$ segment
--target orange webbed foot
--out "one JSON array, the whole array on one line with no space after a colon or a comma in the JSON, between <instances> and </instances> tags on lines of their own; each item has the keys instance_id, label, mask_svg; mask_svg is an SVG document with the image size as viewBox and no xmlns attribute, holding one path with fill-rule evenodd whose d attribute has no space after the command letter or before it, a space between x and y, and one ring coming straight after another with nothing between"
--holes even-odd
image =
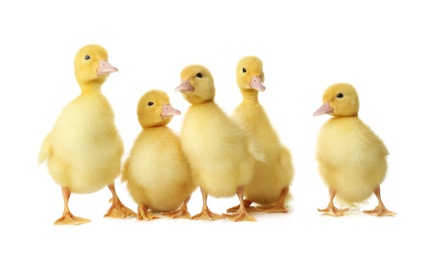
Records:
<instances>
[{"instance_id":1,"label":"orange webbed foot","mask_svg":"<svg viewBox=\"0 0 432 260\"><path fill-rule=\"evenodd\" d=\"M318 209L318 211L324 213L326 215L338 217L339 216L343 216L345 212L346 212L350 209L347 208L343 209L339 209L333 206L334 207L328 207L325 209Z\"/></svg>"},{"instance_id":2,"label":"orange webbed foot","mask_svg":"<svg viewBox=\"0 0 432 260\"><path fill-rule=\"evenodd\" d=\"M262 206L258 207L259 210L268 213L287 213L288 211L287 207L285 205L281 204L277 204L273 206Z\"/></svg>"},{"instance_id":3,"label":"orange webbed foot","mask_svg":"<svg viewBox=\"0 0 432 260\"><path fill-rule=\"evenodd\" d=\"M256 220L253 216L249 215L245 209L244 211L240 211L234 214L223 214L223 216L230 220L234 221L235 222L244 221L255 222Z\"/></svg>"},{"instance_id":4,"label":"orange webbed foot","mask_svg":"<svg viewBox=\"0 0 432 260\"><path fill-rule=\"evenodd\" d=\"M263 210L259 208L250 205L253 203L253 202L249 200L243 200L244 206L248 212L262 212ZM240 207L240 205L238 205L233 207L232 207L228 209L227 210L228 213L234 213L238 211Z\"/></svg>"},{"instance_id":5,"label":"orange webbed foot","mask_svg":"<svg viewBox=\"0 0 432 260\"><path fill-rule=\"evenodd\" d=\"M187 209L179 209L179 210L168 212L162 212L161 214L168 217L173 218L184 218L189 219L191 218L190 214Z\"/></svg>"},{"instance_id":6,"label":"orange webbed foot","mask_svg":"<svg viewBox=\"0 0 432 260\"><path fill-rule=\"evenodd\" d=\"M214 220L225 219L224 216L214 213L209 210L203 210L202 212L196 215L191 218L193 220L207 220L212 221Z\"/></svg>"},{"instance_id":7,"label":"orange webbed foot","mask_svg":"<svg viewBox=\"0 0 432 260\"><path fill-rule=\"evenodd\" d=\"M160 217L155 215L150 212L149 212L147 207L141 204L141 205L138 206L138 209L137 220L145 220L149 221L155 219L159 219Z\"/></svg>"},{"instance_id":8,"label":"orange webbed foot","mask_svg":"<svg viewBox=\"0 0 432 260\"><path fill-rule=\"evenodd\" d=\"M127 207L123 205L120 201L116 201L118 202L113 202L110 208L104 216L105 217L119 218L136 217L137 215L136 213Z\"/></svg>"},{"instance_id":9,"label":"orange webbed foot","mask_svg":"<svg viewBox=\"0 0 432 260\"><path fill-rule=\"evenodd\" d=\"M363 212L370 215L381 216L395 216L396 214L396 213L386 209L384 206L378 206L373 210L364 210Z\"/></svg>"},{"instance_id":10,"label":"orange webbed foot","mask_svg":"<svg viewBox=\"0 0 432 260\"><path fill-rule=\"evenodd\" d=\"M179 210L167 212L162 212L162 215L172 218L183 218L190 219L191 217L189 212L188 211L187 204L190 198L191 197L186 198Z\"/></svg>"},{"instance_id":11,"label":"orange webbed foot","mask_svg":"<svg viewBox=\"0 0 432 260\"><path fill-rule=\"evenodd\" d=\"M61 218L57 219L54 223L56 225L78 225L87 223L91 221L90 219L87 219L75 216L70 213L65 213Z\"/></svg>"}]
</instances>

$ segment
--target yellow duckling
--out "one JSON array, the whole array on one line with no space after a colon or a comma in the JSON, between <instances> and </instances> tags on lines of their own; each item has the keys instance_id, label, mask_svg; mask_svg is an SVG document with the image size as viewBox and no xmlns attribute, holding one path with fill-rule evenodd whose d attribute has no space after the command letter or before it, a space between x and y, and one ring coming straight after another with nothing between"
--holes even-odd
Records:
<instances>
[{"instance_id":1,"label":"yellow duckling","mask_svg":"<svg viewBox=\"0 0 432 260\"><path fill-rule=\"evenodd\" d=\"M286 205L290 197L289 188L293 178L294 170L292 163L291 155L288 149L282 145L263 107L258 100L258 92L265 91L264 81L263 64L259 58L254 56L246 56L239 61L237 65L236 75L237 83L243 97L243 101L237 107L234 111L233 117L244 129L254 141L265 157L265 161L256 160L256 168L254 177L250 183L245 186L245 203L248 209L255 209L249 205L254 202L262 205L257 208L270 212L288 212ZM228 210L231 211L237 207Z\"/></svg>"},{"instance_id":2,"label":"yellow duckling","mask_svg":"<svg viewBox=\"0 0 432 260\"><path fill-rule=\"evenodd\" d=\"M160 218L148 211L159 211L164 215L176 218L180 217L187 218L191 218L187 208L187 204L193 191L196 187L192 180L190 167L181 147L179 136L172 131L167 125L175 114L179 116L180 112L171 106L169 97L165 92L157 90L151 90L144 94L139 101L137 109L138 118L139 122L143 129L135 141L129 156L126 161L122 173L122 180L127 182L127 187L132 197L138 204L137 220L150 220Z\"/></svg>"},{"instance_id":3,"label":"yellow duckling","mask_svg":"<svg viewBox=\"0 0 432 260\"><path fill-rule=\"evenodd\" d=\"M365 201L374 193L378 200L378 206L373 210L363 212L379 216L392 216L396 214L386 209L381 199L380 186L386 176L388 151L381 139L362 121L358 118L359 100L356 89L351 84L339 83L331 86L326 89L323 96L323 105L312 115L316 116L328 114L333 116L321 127L317 142L316 158L319 164L319 171L323 180L329 188L330 201L326 209L319 209L319 211L332 216L341 216L349 209L339 209L335 207L333 201L335 197L351 205L357 204Z\"/></svg>"},{"instance_id":4,"label":"yellow duckling","mask_svg":"<svg viewBox=\"0 0 432 260\"><path fill-rule=\"evenodd\" d=\"M181 92L184 98L191 104L184 117L180 138L186 155L190 162L193 178L201 190L203 202L202 212L196 215L192 219L212 220L224 218L225 216L234 221L255 221L255 218L247 213L243 200L244 186L251 181L254 170L254 158L251 153L245 133L238 126L214 101L215 93L214 81L212 75L208 69L200 65L191 65L184 68L181 72L181 84L175 89ZM216 197L230 197L237 194L240 204L238 211L232 215L221 215L211 212L206 204L208 195Z\"/></svg>"},{"instance_id":5,"label":"yellow duckling","mask_svg":"<svg viewBox=\"0 0 432 260\"><path fill-rule=\"evenodd\" d=\"M106 186L112 191L112 206L104 216L125 218L136 214L123 205L117 195L115 189L114 180L119 176L123 151L123 143L115 126L113 111L108 101L101 93L101 87L110 73L118 71L108 61L107 51L101 45L88 45L81 48L76 54L74 64L76 79L81 89L81 94L67 105L61 112L56 121L52 130L43 141L39 155L39 163L46 161L49 172L56 183L61 186L64 202L64 213L54 224L82 224L91 220L72 215L68 204L71 193L83 194L96 192Z\"/></svg>"}]
</instances>

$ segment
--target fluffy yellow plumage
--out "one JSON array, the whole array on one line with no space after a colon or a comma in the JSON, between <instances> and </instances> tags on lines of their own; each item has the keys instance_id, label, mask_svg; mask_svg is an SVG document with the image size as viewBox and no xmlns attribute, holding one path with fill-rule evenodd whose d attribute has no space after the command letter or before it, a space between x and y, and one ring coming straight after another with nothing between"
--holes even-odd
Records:
<instances>
[{"instance_id":1,"label":"fluffy yellow plumage","mask_svg":"<svg viewBox=\"0 0 432 260\"><path fill-rule=\"evenodd\" d=\"M181 83L175 90L182 92L183 97L191 104L185 115L180 135L183 148L191 164L192 173L194 180L200 188L203 196L203 207L202 212L192 217L192 219L203 219L208 220L219 219L224 217L210 211L207 206L207 196L211 195L215 197L229 197L237 194L240 201L239 210L234 214L226 217L235 221L255 221L255 219L247 213L243 202L244 186L251 181L254 167L254 160L246 135L230 117L214 102L215 92L213 77L208 69L200 65L191 65L184 68L181 72Z\"/></svg>"},{"instance_id":2,"label":"fluffy yellow plumage","mask_svg":"<svg viewBox=\"0 0 432 260\"><path fill-rule=\"evenodd\" d=\"M290 152L280 141L278 136L271 123L263 107L258 100L258 93L266 89L263 84L264 80L263 63L258 57L252 56L246 56L237 63L236 74L237 83L243 97L243 100L234 111L233 116L234 120L237 121L253 140L258 148L264 154L264 161L256 160L256 168L254 177L250 183L245 186L245 192L246 206L254 202L262 205L258 208L267 212L288 212L286 205L290 197L289 191L289 187L293 179L294 171ZM248 206L252 210L256 208Z\"/></svg>"},{"instance_id":3,"label":"fluffy yellow plumage","mask_svg":"<svg viewBox=\"0 0 432 260\"><path fill-rule=\"evenodd\" d=\"M69 198L71 193L91 193L99 190L106 186L110 189L113 195L113 204L105 216L122 217L134 216L133 212L122 204L116 194L113 181L120 175L121 158L123 153L123 144L114 122L114 114L108 100L101 94L101 87L110 73L118 70L108 63L108 53L101 45L89 45L83 47L77 52L74 63L76 79L81 89L82 93L65 107L58 117L51 132L44 139L39 155L39 163L46 161L50 174L56 183L62 187L64 202L64 212L62 217L57 220L54 224L82 224L90 221L90 220L74 216L70 211L68 205Z\"/></svg>"},{"instance_id":4,"label":"fluffy yellow plumage","mask_svg":"<svg viewBox=\"0 0 432 260\"><path fill-rule=\"evenodd\" d=\"M386 176L387 168L387 158L388 152L382 140L362 121L358 118L359 100L356 89L351 85L344 83L339 83L331 86L326 89L323 96L323 105L315 112L314 116L329 114L333 116L321 128L317 141L316 157L319 164L319 172L323 180L329 188L330 200L328 207L319 211L332 216L341 216L349 209L339 209L335 207L333 201L335 197L349 204L355 204L366 201L374 192L378 199L378 206L373 210L363 212L380 216L396 214L386 209L381 199L380 186Z\"/></svg>"},{"instance_id":5,"label":"fluffy yellow plumage","mask_svg":"<svg viewBox=\"0 0 432 260\"><path fill-rule=\"evenodd\" d=\"M122 173L122 180L127 182L127 187L131 196L138 205L137 220L151 220L159 217L149 211L161 212L164 215L176 218L180 217L191 218L187 208L187 204L193 191L196 187L192 180L191 172L189 164L182 150L180 140L177 134L172 131L167 125L171 120L174 115L180 114L180 112L172 107L167 93L157 90L151 90L144 94L139 101L137 111L139 121L143 129L135 141L130 153L124 165Z\"/></svg>"}]
</instances>

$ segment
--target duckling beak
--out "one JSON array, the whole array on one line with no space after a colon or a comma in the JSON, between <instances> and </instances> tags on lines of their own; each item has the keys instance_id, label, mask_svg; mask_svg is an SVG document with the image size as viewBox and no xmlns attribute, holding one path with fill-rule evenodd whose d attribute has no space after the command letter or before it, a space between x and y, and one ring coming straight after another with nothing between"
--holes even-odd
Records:
<instances>
[{"instance_id":1,"label":"duckling beak","mask_svg":"<svg viewBox=\"0 0 432 260\"><path fill-rule=\"evenodd\" d=\"M189 80L183 80L180 85L175 88L175 91L180 91L182 93L192 92L196 89L191 85Z\"/></svg>"},{"instance_id":2,"label":"duckling beak","mask_svg":"<svg viewBox=\"0 0 432 260\"><path fill-rule=\"evenodd\" d=\"M265 91L266 88L262 83L261 77L257 76L253 76L251 81L250 86L254 89L261 92Z\"/></svg>"},{"instance_id":3,"label":"duckling beak","mask_svg":"<svg viewBox=\"0 0 432 260\"><path fill-rule=\"evenodd\" d=\"M172 106L171 104L166 104L168 105L163 105L163 111L162 109L161 117L162 119L176 115L180 115L181 113L181 112L173 107Z\"/></svg>"},{"instance_id":4,"label":"duckling beak","mask_svg":"<svg viewBox=\"0 0 432 260\"><path fill-rule=\"evenodd\" d=\"M331 107L330 106L329 102L324 102L326 103L323 103L321 107L317 110L315 111L313 115L314 117L317 116L325 114L329 114L329 113L333 112L334 109Z\"/></svg>"},{"instance_id":5,"label":"duckling beak","mask_svg":"<svg viewBox=\"0 0 432 260\"><path fill-rule=\"evenodd\" d=\"M117 72L118 70L117 68L113 66L107 61L100 61L99 64L99 68L98 66L97 72L98 76L106 74L109 74L113 72Z\"/></svg>"}]
</instances>

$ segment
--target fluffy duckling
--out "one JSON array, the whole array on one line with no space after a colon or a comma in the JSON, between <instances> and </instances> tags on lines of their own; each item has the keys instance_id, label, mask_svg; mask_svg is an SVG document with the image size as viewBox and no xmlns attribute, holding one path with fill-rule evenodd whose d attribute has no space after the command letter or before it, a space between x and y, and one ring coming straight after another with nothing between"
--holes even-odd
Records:
<instances>
[{"instance_id":1,"label":"fluffy duckling","mask_svg":"<svg viewBox=\"0 0 432 260\"><path fill-rule=\"evenodd\" d=\"M270 212L288 212L286 205L290 197L289 188L293 178L294 170L290 152L280 141L263 107L258 100L258 92L265 91L264 81L263 64L260 58L253 56L246 56L239 61L237 65L236 74L237 83L243 97L243 100L234 111L233 116L234 120L238 122L254 141L265 157L265 161L256 160L256 168L254 177L250 183L245 186L245 203L247 208L252 210L255 208L250 205L254 202L260 204L258 208ZM236 206L228 211L236 210Z\"/></svg>"},{"instance_id":2,"label":"fluffy duckling","mask_svg":"<svg viewBox=\"0 0 432 260\"><path fill-rule=\"evenodd\" d=\"M139 101L137 109L138 118L139 122L143 129L135 141L129 156L125 162L122 174L122 181L127 181L127 187L132 197L138 204L137 220L151 220L159 217L151 213L150 210L161 212L165 215L175 218L181 217L186 218L191 218L187 208L187 204L193 191L196 187L192 180L190 167L181 147L179 136L172 131L167 125L175 114L179 116L180 112L171 106L169 97L165 92L157 90L151 90L144 94Z\"/></svg>"},{"instance_id":3,"label":"fluffy duckling","mask_svg":"<svg viewBox=\"0 0 432 260\"><path fill-rule=\"evenodd\" d=\"M333 116L321 127L317 142L316 158L319 164L319 172L323 180L329 188L330 201L326 209L319 209L319 211L332 216L341 216L349 209L339 209L335 207L333 201L335 197L351 205L355 205L364 202L374 193L378 200L378 206L373 210L364 211L365 213L380 216L392 216L396 214L386 209L381 199L380 186L386 176L388 151L383 142L358 116L359 106L359 100L356 89L351 85L344 83L338 83L327 88L323 95L323 105L312 115L316 116L327 114Z\"/></svg>"},{"instance_id":4,"label":"fluffy duckling","mask_svg":"<svg viewBox=\"0 0 432 260\"><path fill-rule=\"evenodd\" d=\"M181 83L175 90L180 91L185 99L191 104L184 117L180 137L184 151L191 164L192 174L194 180L200 188L203 200L202 212L196 215L191 219L214 220L226 217L235 221L255 221L255 218L248 214L243 201L244 191L244 186L251 181L254 171L254 159L245 133L215 102L215 87L212 75L206 67L199 65L191 65L184 68L181 72ZM237 194L240 204L238 211L231 215L221 215L211 212L206 204L208 195L216 197L230 197Z\"/></svg>"},{"instance_id":5,"label":"fluffy duckling","mask_svg":"<svg viewBox=\"0 0 432 260\"><path fill-rule=\"evenodd\" d=\"M123 218L136 215L135 213L123 205L117 195L115 189L114 181L119 176L123 151L123 144L114 122L114 114L109 102L101 92L101 87L110 74L118 70L108 62L108 53L101 45L88 45L81 48L76 54L74 64L76 79L81 89L81 94L67 105L60 113L51 131L43 141L39 155L39 163L46 162L50 174L55 182L61 186L64 202L64 209L62 217L57 220L54 224L81 224L89 222L90 220L73 215L68 206L71 193L82 194L93 193L107 186L112 193L112 206L104 216Z\"/></svg>"}]
</instances>

